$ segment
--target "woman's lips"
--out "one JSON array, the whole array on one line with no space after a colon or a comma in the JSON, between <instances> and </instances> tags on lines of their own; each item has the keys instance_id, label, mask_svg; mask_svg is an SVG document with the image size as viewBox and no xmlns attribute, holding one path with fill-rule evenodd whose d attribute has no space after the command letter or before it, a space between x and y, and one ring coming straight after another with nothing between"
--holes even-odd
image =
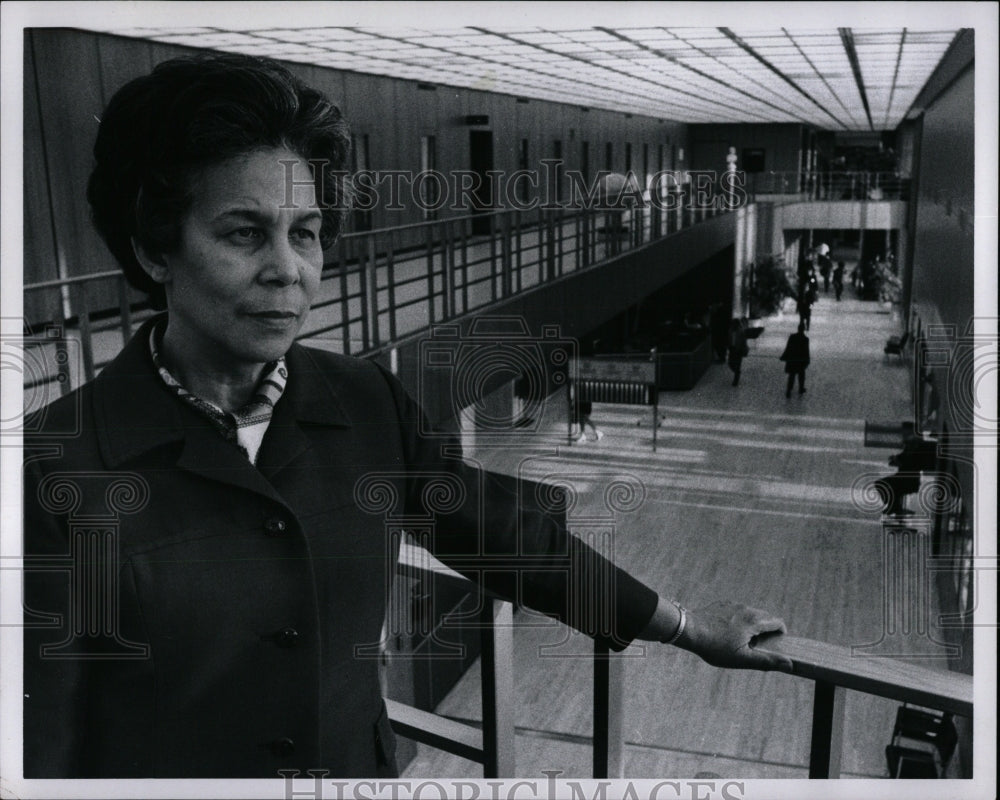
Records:
<instances>
[{"instance_id":1,"label":"woman's lips","mask_svg":"<svg viewBox=\"0 0 1000 800\"><path fill-rule=\"evenodd\" d=\"M249 316L268 319L290 319L295 318L299 315L294 311L275 310L263 310L259 311L250 311L244 312Z\"/></svg>"},{"instance_id":2,"label":"woman's lips","mask_svg":"<svg viewBox=\"0 0 1000 800\"><path fill-rule=\"evenodd\" d=\"M284 310L273 310L245 311L244 315L258 324L276 330L285 330L299 324L299 316L296 312Z\"/></svg>"}]
</instances>

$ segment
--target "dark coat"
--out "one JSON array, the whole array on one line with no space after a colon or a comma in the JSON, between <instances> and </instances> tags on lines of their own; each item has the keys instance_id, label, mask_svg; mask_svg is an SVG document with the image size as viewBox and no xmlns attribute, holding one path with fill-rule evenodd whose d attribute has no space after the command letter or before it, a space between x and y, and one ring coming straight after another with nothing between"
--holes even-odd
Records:
<instances>
[{"instance_id":1,"label":"dark coat","mask_svg":"<svg viewBox=\"0 0 1000 800\"><path fill-rule=\"evenodd\" d=\"M735 369L739 369L743 359L749 354L749 349L745 332L742 327L736 330L730 330L728 334L728 365Z\"/></svg>"},{"instance_id":2,"label":"dark coat","mask_svg":"<svg viewBox=\"0 0 1000 800\"><path fill-rule=\"evenodd\" d=\"M785 349L780 358L785 362L785 372L791 374L806 369L810 363L809 340L805 334L797 331L789 336Z\"/></svg>"},{"instance_id":3,"label":"dark coat","mask_svg":"<svg viewBox=\"0 0 1000 800\"><path fill-rule=\"evenodd\" d=\"M380 692L377 652L398 545L388 533L387 515L425 522L437 554L472 575L476 553L537 555L534 570L521 576L524 603L550 613L620 649L644 627L656 607L656 594L566 535L562 512L540 510L533 491L508 479L479 472L441 454L442 441L423 434L418 409L396 380L375 363L295 346L287 354L289 378L254 467L195 410L167 391L148 358L148 323L94 381L45 409L41 435L26 442L25 490L26 614L24 677L24 767L28 777L277 777L279 769L328 769L331 776L372 777L395 774L394 742ZM84 610L71 613L68 563L78 577L73 597L97 597L105 584L117 593L117 622L107 622ZM518 576L509 569L480 576L489 587L514 598ZM100 564L117 547L117 581L101 580ZM73 621L111 630L108 636L71 635ZM67 556L96 537L111 547ZM596 596L594 605L567 601L583 591ZM601 594L601 581L613 581L614 595ZM481 537L480 518L490 523Z\"/></svg>"}]
</instances>

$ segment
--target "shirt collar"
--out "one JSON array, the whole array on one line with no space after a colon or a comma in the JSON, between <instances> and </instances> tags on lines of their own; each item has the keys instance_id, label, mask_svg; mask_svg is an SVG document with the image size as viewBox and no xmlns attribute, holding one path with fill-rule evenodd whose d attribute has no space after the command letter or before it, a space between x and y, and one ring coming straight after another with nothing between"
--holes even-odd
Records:
<instances>
[{"instance_id":1,"label":"shirt collar","mask_svg":"<svg viewBox=\"0 0 1000 800\"><path fill-rule=\"evenodd\" d=\"M92 394L94 422L103 459L109 467L118 466L156 447L196 436L186 416L199 413L175 395L159 376L150 355L149 329L167 318L164 314L144 323L120 354L108 364L78 398L80 421L85 420L84 407L90 408L90 401L83 398ZM351 391L352 374L343 362L329 363L324 355L294 343L285 357L289 374L287 386L274 415L288 425L351 427L352 422L339 397Z\"/></svg>"},{"instance_id":2,"label":"shirt collar","mask_svg":"<svg viewBox=\"0 0 1000 800\"><path fill-rule=\"evenodd\" d=\"M227 412L216 404L189 391L173 376L163 363L159 354L165 322L150 327L149 349L152 360L162 381L174 394L203 414L226 440L234 442L243 449L251 463L255 463L257 454L269 425L275 407L284 392L288 375L284 357L266 364L252 397L244 406L232 412Z\"/></svg>"}]
</instances>

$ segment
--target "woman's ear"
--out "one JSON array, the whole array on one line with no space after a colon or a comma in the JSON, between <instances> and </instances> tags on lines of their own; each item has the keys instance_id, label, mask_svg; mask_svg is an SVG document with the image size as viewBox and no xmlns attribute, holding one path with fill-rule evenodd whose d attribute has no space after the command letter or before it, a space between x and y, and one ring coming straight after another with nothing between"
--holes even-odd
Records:
<instances>
[{"instance_id":1,"label":"woman's ear","mask_svg":"<svg viewBox=\"0 0 1000 800\"><path fill-rule=\"evenodd\" d=\"M165 284L169 282L170 273L165 259L163 255L158 253L154 254L150 252L144 247L133 237L131 240L133 251L138 262L142 268L151 278L154 281L161 284Z\"/></svg>"}]
</instances>

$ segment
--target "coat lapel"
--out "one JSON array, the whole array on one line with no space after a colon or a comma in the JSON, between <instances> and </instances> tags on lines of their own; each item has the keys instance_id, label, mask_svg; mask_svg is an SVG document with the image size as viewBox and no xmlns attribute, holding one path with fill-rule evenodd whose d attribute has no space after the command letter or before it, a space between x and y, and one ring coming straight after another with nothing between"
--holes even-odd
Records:
<instances>
[{"instance_id":1,"label":"coat lapel","mask_svg":"<svg viewBox=\"0 0 1000 800\"><path fill-rule=\"evenodd\" d=\"M307 349L294 344L286 355L289 376L284 393L277 404L259 453L257 466L261 473L269 479L304 453L313 445L307 428L314 426L350 428L351 422L328 378L319 368Z\"/></svg>"}]
</instances>

